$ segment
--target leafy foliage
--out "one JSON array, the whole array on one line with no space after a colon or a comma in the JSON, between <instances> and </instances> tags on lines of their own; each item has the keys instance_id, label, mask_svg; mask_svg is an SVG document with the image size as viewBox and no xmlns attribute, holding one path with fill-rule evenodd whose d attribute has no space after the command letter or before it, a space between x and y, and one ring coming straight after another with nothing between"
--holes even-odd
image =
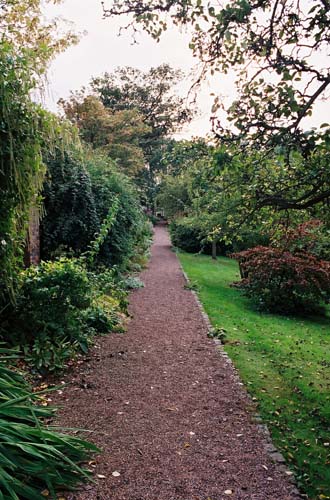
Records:
<instances>
[{"instance_id":1,"label":"leafy foliage","mask_svg":"<svg viewBox=\"0 0 330 500\"><path fill-rule=\"evenodd\" d=\"M39 108L30 101L29 93L35 84L30 71L30 61L26 56L16 57L13 46L5 42L0 45L0 98L1 102L0 119L2 124L0 132L0 161L1 165L0 174L0 235L1 239L0 250L1 285L0 300L2 305L8 301L8 293L13 301L15 286L15 274L22 261L22 250L25 240L26 225L29 209L37 193L44 172L40 155L40 148L42 140L42 133L39 126L41 115Z\"/></svg>"},{"instance_id":2,"label":"leafy foliage","mask_svg":"<svg viewBox=\"0 0 330 500\"><path fill-rule=\"evenodd\" d=\"M43 187L43 197L44 215L41 220L41 254L43 259L49 259L60 252L71 251L78 254L87 249L89 244L98 230L100 223L95 204L90 177L86 169L82 152L76 151L74 145L66 148L59 145L54 152L47 155L45 161L47 168L47 172Z\"/></svg>"},{"instance_id":3,"label":"leafy foliage","mask_svg":"<svg viewBox=\"0 0 330 500\"><path fill-rule=\"evenodd\" d=\"M134 252L136 246L140 244L141 240L148 239L150 232L147 227L145 217L142 211L139 199L134 186L125 175L118 173L114 167L108 159L101 155L94 155L88 162L87 166L91 179L93 192L97 214L100 220L104 220L108 214L109 207L113 206L114 200L117 199L118 209L114 220L108 235L105 239L100 249L98 257L98 262L108 265L119 265L123 268Z\"/></svg>"},{"instance_id":4,"label":"leafy foliage","mask_svg":"<svg viewBox=\"0 0 330 500\"><path fill-rule=\"evenodd\" d=\"M98 97L91 95L85 95L82 91L71 95L68 101L61 100L60 102L65 112L66 117L74 124L78 127L82 139L96 149L100 150L115 161L120 171L132 177L136 176L144 167L145 161L143 151L140 146L141 138L148 134L151 129L144 123L144 117L135 109L126 109L113 111L106 108L102 102Z\"/></svg>"},{"instance_id":5,"label":"leafy foliage","mask_svg":"<svg viewBox=\"0 0 330 500\"><path fill-rule=\"evenodd\" d=\"M144 147L151 145L155 146L156 139L168 136L191 118L191 111L185 107L183 98L179 98L172 91L173 87L182 79L183 75L181 71L172 69L168 64L163 64L146 72L130 67L119 68L112 74L106 73L100 77L93 78L91 84L93 90L103 103L106 108L113 111L136 110L143 116L146 124L151 129L144 137Z\"/></svg>"},{"instance_id":6,"label":"leafy foliage","mask_svg":"<svg viewBox=\"0 0 330 500\"><path fill-rule=\"evenodd\" d=\"M168 142L170 142L169 136L191 120L193 114L192 107L188 110L183 98L178 97L174 91L175 86L179 83L183 76L182 72L173 69L167 63L145 72L129 67L119 68L112 74L106 73L102 76L95 78L91 80L92 96L84 90L74 93L68 101L62 101L62 105L68 118L81 128L83 138L97 147L108 153L112 159L116 160L123 171L135 177L135 181L139 187L141 198L148 204L152 204L157 190L157 177L164 167L162 160Z\"/></svg>"},{"instance_id":7,"label":"leafy foliage","mask_svg":"<svg viewBox=\"0 0 330 500\"><path fill-rule=\"evenodd\" d=\"M70 32L62 36L58 36L52 24L45 23L41 14L41 4L39 0L13 0L9 2L0 1L0 25L1 29L0 50L0 99L1 103L0 116L1 127L0 132L0 242L0 266L1 270L0 281L0 311L10 300L14 301L16 286L16 274L22 264L27 222L30 208L33 204L38 205L38 196L44 173L41 154L42 148L47 142L48 146L60 127L57 119L32 102L29 94L40 84L49 62L56 54L76 39Z\"/></svg>"},{"instance_id":8,"label":"leafy foliage","mask_svg":"<svg viewBox=\"0 0 330 500\"><path fill-rule=\"evenodd\" d=\"M217 110L225 107L220 97L216 97L214 105L213 129L220 143L234 144L246 153L282 154L280 173L276 166L275 171L280 177L269 189L264 181L260 182L258 164L250 164L246 174L252 176L250 185L259 185L253 196L253 202L260 207L272 207L283 210L291 209L302 210L328 202L330 197L329 177L326 173L327 157L329 152L330 134L329 124L320 124L319 130L307 130L303 120L312 113L314 104L323 97L330 84L329 66L326 56L329 46L329 20L330 12L328 2L323 0L314 0L310 2L267 0L246 1L236 0L225 5L214 6L202 0L167 0L163 1L116 0L109 6L104 3L104 16L111 16L133 14L133 21L129 24L135 35L138 24L157 40L168 27L168 18L178 26L188 26L192 28L191 50L202 62L202 72L198 82L208 73L236 71L237 77L237 97L225 111L229 123L217 118ZM298 166L290 153L302 155Z\"/></svg>"},{"instance_id":9,"label":"leafy foliage","mask_svg":"<svg viewBox=\"0 0 330 500\"><path fill-rule=\"evenodd\" d=\"M187 214L188 208L191 204L188 189L187 179L180 176L172 177L166 176L159 188L159 192L156 198L156 206L164 210L165 217L170 219Z\"/></svg>"},{"instance_id":10,"label":"leafy foliage","mask_svg":"<svg viewBox=\"0 0 330 500\"><path fill-rule=\"evenodd\" d=\"M145 287L144 286L144 283L138 277L134 276L128 276L123 282L125 287L130 290L141 288Z\"/></svg>"},{"instance_id":11,"label":"leafy foliage","mask_svg":"<svg viewBox=\"0 0 330 500\"><path fill-rule=\"evenodd\" d=\"M195 221L189 218L185 218L181 220L180 219L172 221L170 225L171 240L173 245L185 251L195 253L200 251L202 247L200 232L200 227L196 226Z\"/></svg>"},{"instance_id":12,"label":"leafy foliage","mask_svg":"<svg viewBox=\"0 0 330 500\"><path fill-rule=\"evenodd\" d=\"M21 283L20 290L12 316L8 321L6 332L7 340L13 343L28 347L31 352L30 359L36 362L37 369L59 369L72 355L73 351L79 348L86 350L88 343L88 331L83 321L82 312L92 306L92 295L86 271L75 261L64 258L55 262L43 262L39 267L32 267L21 273Z\"/></svg>"},{"instance_id":13,"label":"leafy foliage","mask_svg":"<svg viewBox=\"0 0 330 500\"><path fill-rule=\"evenodd\" d=\"M249 2L238 0L222 6L210 6L207 2L192 0L188 2L179 0L174 1L168 0L161 3L156 1L116 0L110 6L104 5L104 16L112 16L133 13L133 21L129 26L141 25L152 36L158 41L168 26L164 16L168 16L175 25L192 27L191 51L204 63L203 68L204 73L219 71L226 73L234 67L239 71L237 83L239 97L230 108L231 118L241 134L251 135L255 141L265 136L275 141L274 132L280 130L284 134L297 133L302 119L311 109L315 101L330 84L329 69L317 63L316 54L327 50L329 42L329 5L321 0L314 0L310 3L304 4L295 0L282 2L265 0Z\"/></svg>"},{"instance_id":14,"label":"leafy foliage","mask_svg":"<svg viewBox=\"0 0 330 500\"><path fill-rule=\"evenodd\" d=\"M81 466L82 462L88 459L91 453L99 451L95 446L81 439L63 434L56 430L50 428L45 424L45 420L54 417L54 409L47 407L37 406L38 395L34 394L19 374L5 367L4 361L12 356L2 350L0 366L0 489L2 498L12 500L20 498L30 500L40 500L44 498L42 491L47 489L52 496L56 498L56 490L72 488L82 481L90 478L90 473Z\"/></svg>"},{"instance_id":15,"label":"leafy foliage","mask_svg":"<svg viewBox=\"0 0 330 500\"><path fill-rule=\"evenodd\" d=\"M306 252L310 253L320 260L330 260L330 244L329 231L324 223L320 220L316 219L312 219L302 223L295 227L279 227L273 236L272 241L274 245L280 248L284 248L292 253Z\"/></svg>"},{"instance_id":16,"label":"leafy foliage","mask_svg":"<svg viewBox=\"0 0 330 500\"><path fill-rule=\"evenodd\" d=\"M125 175L118 172L113 162L105 155L91 152L85 149L77 150L75 145L67 146L63 145L62 151L60 147L47 159L48 173L44 186L44 197L45 215L41 222L41 251L44 258L51 258L65 254L77 256L84 254L84 259L90 261L88 266L101 264L125 266L141 239L148 237L145 227L145 217L142 212L138 195L133 185Z\"/></svg>"},{"instance_id":17,"label":"leafy foliage","mask_svg":"<svg viewBox=\"0 0 330 500\"><path fill-rule=\"evenodd\" d=\"M239 261L241 273L243 279L239 284L246 294L253 299L259 308L269 311L284 313L308 313L318 311L321 304L328 303L330 299L330 266L328 262L319 260L309 253L301 252L294 254L282 250L269 247L257 247L232 255Z\"/></svg>"}]
</instances>

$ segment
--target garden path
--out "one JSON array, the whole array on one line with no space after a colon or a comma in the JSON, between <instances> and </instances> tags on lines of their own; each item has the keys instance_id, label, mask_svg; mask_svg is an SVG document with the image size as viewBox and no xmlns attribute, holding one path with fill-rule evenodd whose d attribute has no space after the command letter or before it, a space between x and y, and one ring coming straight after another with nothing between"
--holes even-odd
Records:
<instances>
[{"instance_id":1,"label":"garden path","mask_svg":"<svg viewBox=\"0 0 330 500\"><path fill-rule=\"evenodd\" d=\"M100 340L87 361L77 369L57 402L62 405L60 423L71 427L86 428L93 432L87 436L104 450L90 466L95 468L96 484L87 486L66 498L80 500L224 500L228 498L250 500L290 500L298 498L288 477L278 464L273 463L266 449L266 440L252 419L251 402L230 364L207 336L207 327L192 292L184 288L185 280L175 253L171 252L169 239L165 228L159 225L156 229L149 268L140 275L146 287L134 291L131 296L130 312L132 317L126 334L113 334Z\"/></svg>"}]
</instances>

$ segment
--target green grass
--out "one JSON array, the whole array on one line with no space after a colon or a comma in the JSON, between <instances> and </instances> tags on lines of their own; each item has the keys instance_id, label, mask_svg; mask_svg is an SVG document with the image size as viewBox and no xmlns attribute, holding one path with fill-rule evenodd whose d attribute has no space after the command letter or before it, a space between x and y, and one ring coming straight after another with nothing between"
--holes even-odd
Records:
<instances>
[{"instance_id":1,"label":"green grass","mask_svg":"<svg viewBox=\"0 0 330 500\"><path fill-rule=\"evenodd\" d=\"M299 487L313 499L330 499L330 316L311 319L288 317L257 312L249 300L238 290L228 285L239 278L238 267L235 261L225 258L219 258L216 262L207 256L180 253L179 257L184 269L192 281L198 284L198 294L213 325L224 328L227 334L225 349L238 369L241 377L251 395L257 400L258 410L271 432L274 444L281 450L296 475Z\"/></svg>"}]
</instances>

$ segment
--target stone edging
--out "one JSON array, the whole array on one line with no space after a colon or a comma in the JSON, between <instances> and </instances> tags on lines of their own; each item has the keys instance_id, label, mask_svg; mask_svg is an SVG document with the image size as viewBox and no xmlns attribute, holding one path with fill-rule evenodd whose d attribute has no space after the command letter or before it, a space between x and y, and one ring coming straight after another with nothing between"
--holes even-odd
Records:
<instances>
[{"instance_id":1,"label":"stone edging","mask_svg":"<svg viewBox=\"0 0 330 500\"><path fill-rule=\"evenodd\" d=\"M279 471L286 475L288 480L293 484L292 494L296 496L297 500L308 500L308 496L300 493L296 485L295 477L292 471L288 470L285 459L282 454L274 445L272 441L270 432L267 425L263 423L260 415L257 413L252 416L252 419L256 424L258 430L263 436L265 440L265 449L273 462L277 463ZM231 359L225 351L221 340L214 338L213 340L216 347L217 351L230 367L235 381L238 385L243 386L249 399L250 399L251 405L255 404L240 377L238 372ZM190 290L194 297L202 316L208 331L212 331L213 327L196 291ZM181 271L187 283L190 283L190 280L183 268L179 259L178 259Z\"/></svg>"}]
</instances>

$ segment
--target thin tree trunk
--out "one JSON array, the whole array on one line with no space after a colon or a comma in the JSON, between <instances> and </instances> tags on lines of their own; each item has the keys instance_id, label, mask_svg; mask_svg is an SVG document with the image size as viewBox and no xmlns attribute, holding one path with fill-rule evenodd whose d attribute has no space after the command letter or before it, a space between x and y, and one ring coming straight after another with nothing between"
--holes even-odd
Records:
<instances>
[{"instance_id":1,"label":"thin tree trunk","mask_svg":"<svg viewBox=\"0 0 330 500\"><path fill-rule=\"evenodd\" d=\"M38 265L40 262L40 218L39 209L37 205L32 205L30 209L29 218L29 222L27 242L24 261L27 268L33 265Z\"/></svg>"},{"instance_id":2,"label":"thin tree trunk","mask_svg":"<svg viewBox=\"0 0 330 500\"><path fill-rule=\"evenodd\" d=\"M216 260L217 256L216 240L213 240L212 243L212 259Z\"/></svg>"}]
</instances>

